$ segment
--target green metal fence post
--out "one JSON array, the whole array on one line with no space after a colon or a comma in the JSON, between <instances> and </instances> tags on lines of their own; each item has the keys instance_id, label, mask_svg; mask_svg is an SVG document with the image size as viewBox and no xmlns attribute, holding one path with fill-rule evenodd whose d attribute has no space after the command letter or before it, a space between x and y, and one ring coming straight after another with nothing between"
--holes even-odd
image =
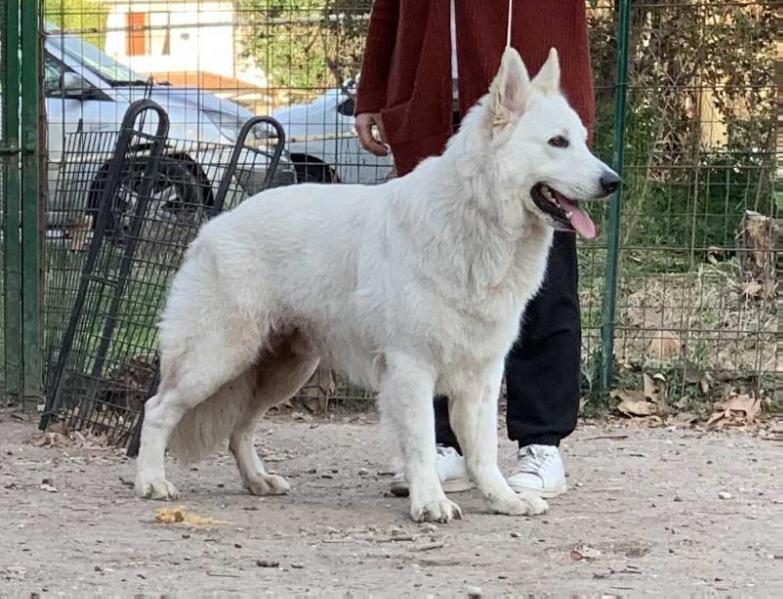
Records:
<instances>
[{"instance_id":1,"label":"green metal fence post","mask_svg":"<svg viewBox=\"0 0 783 599\"><path fill-rule=\"evenodd\" d=\"M35 408L42 398L42 370L41 285L40 192L41 174L39 122L41 77L40 73L39 0L28 0L21 14L21 95L22 187L21 218L22 248L23 380L23 400L25 409Z\"/></svg>"},{"instance_id":2,"label":"green metal fence post","mask_svg":"<svg viewBox=\"0 0 783 599\"><path fill-rule=\"evenodd\" d=\"M614 348L615 316L619 268L620 213L622 187L611 198L609 212L606 269L606 280L602 312L603 318L601 335L602 339L599 384L600 391L606 394L611 386ZM617 31L617 45L616 76L614 106L612 166L618 174L622 176L624 156L624 141L626 114L628 55L628 46L630 30L630 0L619 0Z\"/></svg>"},{"instance_id":3,"label":"green metal fence post","mask_svg":"<svg viewBox=\"0 0 783 599\"><path fill-rule=\"evenodd\" d=\"M19 117L19 80L20 75L19 46L19 28L20 0L5 0L4 5L4 25L2 50L4 63L2 87L2 152L3 180L2 184L4 224L3 238L4 268L4 329L6 394L17 399L22 390L22 307L21 303L22 253L20 233L20 224Z\"/></svg>"}]
</instances>

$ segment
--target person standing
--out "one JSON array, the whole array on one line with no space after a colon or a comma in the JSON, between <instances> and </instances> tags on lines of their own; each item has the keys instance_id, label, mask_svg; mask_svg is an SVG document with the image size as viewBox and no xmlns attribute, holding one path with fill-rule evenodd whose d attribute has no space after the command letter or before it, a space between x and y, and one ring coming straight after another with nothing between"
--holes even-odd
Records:
<instances>
[{"instance_id":1,"label":"person standing","mask_svg":"<svg viewBox=\"0 0 783 599\"><path fill-rule=\"evenodd\" d=\"M508 41L521 55L532 77L543 64L552 46L559 51L562 90L588 129L593 125L595 110L585 2L578 0L374 0L356 97L356 129L362 147L379 157L391 151L398 176L408 174L423 158L440 153L467 111L487 92ZM574 234L556 231L542 288L526 309L520 324L521 333L506 360L507 430L509 438L518 444L517 461L507 481L516 492L533 491L544 497L554 497L567 491L565 470L558 444L575 429L579 407L581 332L577 284L577 258ZM447 493L470 489L458 443L449 423L447 397L434 398L439 477ZM408 494L403 474L396 475L391 492L400 495Z\"/></svg>"}]
</instances>

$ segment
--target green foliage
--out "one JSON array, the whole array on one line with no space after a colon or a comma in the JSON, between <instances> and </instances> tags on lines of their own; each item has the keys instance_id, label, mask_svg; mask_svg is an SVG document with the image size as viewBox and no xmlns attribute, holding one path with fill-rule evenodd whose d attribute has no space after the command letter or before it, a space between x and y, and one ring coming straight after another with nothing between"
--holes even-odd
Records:
<instances>
[{"instance_id":1,"label":"green foliage","mask_svg":"<svg viewBox=\"0 0 783 599\"><path fill-rule=\"evenodd\" d=\"M238 0L241 52L243 58L264 68L273 87L318 91L323 88L342 84L357 75L360 63L372 0Z\"/></svg>"},{"instance_id":2,"label":"green foliage","mask_svg":"<svg viewBox=\"0 0 783 599\"><path fill-rule=\"evenodd\" d=\"M776 208L772 187L774 175L774 20L773 3L768 0L749 4L708 0L697 7L672 0L633 6L629 53L629 91L626 127L622 238L623 246L689 248L696 254L710 246L733 247L737 225L746 208L774 215ZM594 71L596 75L599 121L595 137L596 152L607 159L611 155L614 75L616 55L615 11L595 3L590 13Z\"/></svg>"},{"instance_id":3,"label":"green foliage","mask_svg":"<svg viewBox=\"0 0 783 599\"><path fill-rule=\"evenodd\" d=\"M108 9L106 3L102 0L44 0L43 4L44 18L47 23L56 27L69 31L77 32L87 41L99 47L103 46Z\"/></svg>"}]
</instances>

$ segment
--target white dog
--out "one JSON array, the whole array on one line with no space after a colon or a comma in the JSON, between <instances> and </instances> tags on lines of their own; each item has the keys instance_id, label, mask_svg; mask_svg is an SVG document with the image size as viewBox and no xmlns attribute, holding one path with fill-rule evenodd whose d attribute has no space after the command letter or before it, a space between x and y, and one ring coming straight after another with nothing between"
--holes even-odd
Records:
<instances>
[{"instance_id":1,"label":"white dog","mask_svg":"<svg viewBox=\"0 0 783 599\"><path fill-rule=\"evenodd\" d=\"M158 393L146 403L135 490L144 497L170 499L178 493L165 477L164 454L170 439L173 451L192 459L216 449L227 437L245 486L252 494L285 494L290 487L282 477L268 474L253 445L256 420L269 408L292 397L320 365L342 373L355 383L378 391L382 420L394 431L410 486L410 512L414 520L446 521L462 515L458 506L445 496L435 470L436 452L432 398L438 392L449 396L452 424L464 452L468 473L496 512L513 515L540 514L547 504L535 495L515 495L497 467L497 404L505 356L517 335L522 310L541 285L554 229L568 229L592 238L596 228L577 202L605 197L619 185L619 178L587 149L585 128L559 91L559 62L555 50L532 82L517 52L508 48L490 92L472 109L442 156L425 160L409 175L378 186L301 185L268 190L204 225L173 282L160 326L161 381Z\"/></svg>"}]
</instances>

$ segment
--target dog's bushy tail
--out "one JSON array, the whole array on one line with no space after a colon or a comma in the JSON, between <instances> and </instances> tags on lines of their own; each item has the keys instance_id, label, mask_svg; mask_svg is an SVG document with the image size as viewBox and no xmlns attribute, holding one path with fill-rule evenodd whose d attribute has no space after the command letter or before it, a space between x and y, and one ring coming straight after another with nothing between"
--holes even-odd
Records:
<instances>
[{"instance_id":1,"label":"dog's bushy tail","mask_svg":"<svg viewBox=\"0 0 783 599\"><path fill-rule=\"evenodd\" d=\"M248 372L228 383L206 400L186 412L172 433L169 440L169 450L179 459L187 463L193 463L224 448L225 443L234 429L243 421L247 414L252 395Z\"/></svg>"}]
</instances>

